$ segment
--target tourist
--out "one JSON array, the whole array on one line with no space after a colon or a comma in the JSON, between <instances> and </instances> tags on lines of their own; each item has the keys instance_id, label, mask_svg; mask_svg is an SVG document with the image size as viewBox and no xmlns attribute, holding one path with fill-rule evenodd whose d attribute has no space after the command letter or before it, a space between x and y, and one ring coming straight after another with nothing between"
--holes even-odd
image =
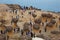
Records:
<instances>
[{"instance_id":1,"label":"tourist","mask_svg":"<svg viewBox=\"0 0 60 40\"><path fill-rule=\"evenodd\" d=\"M21 30L21 34L22 36L24 32L22 31L24 30Z\"/></svg>"}]
</instances>

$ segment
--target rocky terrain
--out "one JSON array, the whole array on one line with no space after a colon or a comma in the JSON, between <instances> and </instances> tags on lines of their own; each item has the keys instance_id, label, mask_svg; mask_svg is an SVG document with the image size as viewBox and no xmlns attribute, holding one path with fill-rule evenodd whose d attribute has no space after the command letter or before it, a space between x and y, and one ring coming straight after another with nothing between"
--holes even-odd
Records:
<instances>
[{"instance_id":1,"label":"rocky terrain","mask_svg":"<svg viewBox=\"0 0 60 40\"><path fill-rule=\"evenodd\" d=\"M31 33L31 31L34 35L35 33L35 36L42 38L46 40L60 40L60 13L56 12L47 11L43 11L43 10L32 7L33 6L27 7L23 7L23 9L20 5L14 4L0 4L0 32L1 36L0 34L0 40L6 40L4 39L9 40L32 40ZM29 32L28 34L26 33ZM23 33L22 34L22 32L23 32ZM4 35L4 36L3 37L3 35Z\"/></svg>"}]
</instances>

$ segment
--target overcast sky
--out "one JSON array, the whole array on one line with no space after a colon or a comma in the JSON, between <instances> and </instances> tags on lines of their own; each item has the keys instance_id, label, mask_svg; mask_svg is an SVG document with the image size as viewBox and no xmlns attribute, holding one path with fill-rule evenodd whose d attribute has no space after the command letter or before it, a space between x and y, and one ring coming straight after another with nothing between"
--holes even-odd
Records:
<instances>
[{"instance_id":1,"label":"overcast sky","mask_svg":"<svg viewBox=\"0 0 60 40\"><path fill-rule=\"evenodd\" d=\"M0 4L18 4L22 6L33 6L37 8L39 8L45 10L56 11L60 11L60 0L0 0Z\"/></svg>"}]
</instances>

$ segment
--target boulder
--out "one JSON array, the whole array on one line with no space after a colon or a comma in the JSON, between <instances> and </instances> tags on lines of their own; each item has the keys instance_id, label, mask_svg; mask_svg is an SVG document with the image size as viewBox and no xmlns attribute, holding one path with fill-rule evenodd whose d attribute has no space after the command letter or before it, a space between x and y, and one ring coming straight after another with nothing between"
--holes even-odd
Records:
<instances>
[{"instance_id":1,"label":"boulder","mask_svg":"<svg viewBox=\"0 0 60 40\"><path fill-rule=\"evenodd\" d=\"M41 22L41 20L39 19L35 19L34 22L38 24L42 23Z\"/></svg>"},{"instance_id":2,"label":"boulder","mask_svg":"<svg viewBox=\"0 0 60 40\"><path fill-rule=\"evenodd\" d=\"M30 24L26 22L27 23L24 23L23 27L24 25L23 29L25 30L29 30L29 28Z\"/></svg>"},{"instance_id":3,"label":"boulder","mask_svg":"<svg viewBox=\"0 0 60 40\"><path fill-rule=\"evenodd\" d=\"M51 27L54 25L51 23L47 23L46 26Z\"/></svg>"},{"instance_id":4,"label":"boulder","mask_svg":"<svg viewBox=\"0 0 60 40\"><path fill-rule=\"evenodd\" d=\"M0 34L0 40L6 40L6 36L2 34Z\"/></svg>"},{"instance_id":5,"label":"boulder","mask_svg":"<svg viewBox=\"0 0 60 40\"><path fill-rule=\"evenodd\" d=\"M53 24L55 24L57 22L54 20L49 21Z\"/></svg>"},{"instance_id":6,"label":"boulder","mask_svg":"<svg viewBox=\"0 0 60 40\"><path fill-rule=\"evenodd\" d=\"M58 31L51 31L52 34L60 34L60 32Z\"/></svg>"},{"instance_id":7,"label":"boulder","mask_svg":"<svg viewBox=\"0 0 60 40\"><path fill-rule=\"evenodd\" d=\"M18 19L16 18L12 18L12 22L17 23L18 21Z\"/></svg>"},{"instance_id":8,"label":"boulder","mask_svg":"<svg viewBox=\"0 0 60 40\"><path fill-rule=\"evenodd\" d=\"M48 14L44 13L40 16L50 18L52 17L52 14Z\"/></svg>"},{"instance_id":9,"label":"boulder","mask_svg":"<svg viewBox=\"0 0 60 40\"><path fill-rule=\"evenodd\" d=\"M39 30L40 26L37 24L33 24L33 28L37 30Z\"/></svg>"},{"instance_id":10,"label":"boulder","mask_svg":"<svg viewBox=\"0 0 60 40\"><path fill-rule=\"evenodd\" d=\"M37 15L33 13L32 12L32 16L35 18Z\"/></svg>"},{"instance_id":11,"label":"boulder","mask_svg":"<svg viewBox=\"0 0 60 40\"><path fill-rule=\"evenodd\" d=\"M46 14L44 13L41 14L42 17L46 17Z\"/></svg>"},{"instance_id":12,"label":"boulder","mask_svg":"<svg viewBox=\"0 0 60 40\"><path fill-rule=\"evenodd\" d=\"M10 26L7 26L6 29L9 33L10 32L14 29Z\"/></svg>"}]
</instances>

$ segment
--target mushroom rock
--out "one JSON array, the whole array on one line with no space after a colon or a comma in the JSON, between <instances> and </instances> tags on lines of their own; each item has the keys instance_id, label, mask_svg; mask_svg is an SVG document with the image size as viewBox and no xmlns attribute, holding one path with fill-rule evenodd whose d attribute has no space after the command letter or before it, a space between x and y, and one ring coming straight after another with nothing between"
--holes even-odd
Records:
<instances>
[{"instance_id":1,"label":"mushroom rock","mask_svg":"<svg viewBox=\"0 0 60 40\"><path fill-rule=\"evenodd\" d=\"M44 13L40 16L50 18L53 16L51 14L47 14L45 13L44 15Z\"/></svg>"},{"instance_id":2,"label":"mushroom rock","mask_svg":"<svg viewBox=\"0 0 60 40\"><path fill-rule=\"evenodd\" d=\"M18 21L18 19L14 18L13 17L12 22L17 23Z\"/></svg>"},{"instance_id":3,"label":"mushroom rock","mask_svg":"<svg viewBox=\"0 0 60 40\"><path fill-rule=\"evenodd\" d=\"M0 34L0 40L6 40L6 36L4 34Z\"/></svg>"},{"instance_id":4,"label":"mushroom rock","mask_svg":"<svg viewBox=\"0 0 60 40\"><path fill-rule=\"evenodd\" d=\"M46 14L44 13L40 15L43 17L46 17Z\"/></svg>"},{"instance_id":5,"label":"mushroom rock","mask_svg":"<svg viewBox=\"0 0 60 40\"><path fill-rule=\"evenodd\" d=\"M52 19L57 19L54 17L52 17Z\"/></svg>"},{"instance_id":6,"label":"mushroom rock","mask_svg":"<svg viewBox=\"0 0 60 40\"><path fill-rule=\"evenodd\" d=\"M37 30L39 30L40 26L37 24L33 24L33 28Z\"/></svg>"},{"instance_id":7,"label":"mushroom rock","mask_svg":"<svg viewBox=\"0 0 60 40\"><path fill-rule=\"evenodd\" d=\"M25 26L27 27L24 26L23 28L24 32L25 30L29 30L29 27Z\"/></svg>"},{"instance_id":8,"label":"mushroom rock","mask_svg":"<svg viewBox=\"0 0 60 40\"><path fill-rule=\"evenodd\" d=\"M51 31L52 34L60 34L60 32L58 31Z\"/></svg>"},{"instance_id":9,"label":"mushroom rock","mask_svg":"<svg viewBox=\"0 0 60 40\"><path fill-rule=\"evenodd\" d=\"M59 19L60 21L60 16Z\"/></svg>"},{"instance_id":10,"label":"mushroom rock","mask_svg":"<svg viewBox=\"0 0 60 40\"><path fill-rule=\"evenodd\" d=\"M32 12L32 16L35 18L37 15L33 13Z\"/></svg>"},{"instance_id":11,"label":"mushroom rock","mask_svg":"<svg viewBox=\"0 0 60 40\"><path fill-rule=\"evenodd\" d=\"M25 24L24 22L24 26L27 27L30 25L30 24L26 22Z\"/></svg>"},{"instance_id":12,"label":"mushroom rock","mask_svg":"<svg viewBox=\"0 0 60 40\"><path fill-rule=\"evenodd\" d=\"M6 20L1 19L0 22L5 24L6 22Z\"/></svg>"},{"instance_id":13,"label":"mushroom rock","mask_svg":"<svg viewBox=\"0 0 60 40\"><path fill-rule=\"evenodd\" d=\"M25 30L29 30L29 26L30 24L26 22L27 23L24 23L23 27L24 25L23 29Z\"/></svg>"},{"instance_id":14,"label":"mushroom rock","mask_svg":"<svg viewBox=\"0 0 60 40\"><path fill-rule=\"evenodd\" d=\"M0 25L0 27L5 27L3 28L7 27L4 25Z\"/></svg>"},{"instance_id":15,"label":"mushroom rock","mask_svg":"<svg viewBox=\"0 0 60 40\"><path fill-rule=\"evenodd\" d=\"M1 34L6 34L7 33L6 29L2 30L1 29Z\"/></svg>"},{"instance_id":16,"label":"mushroom rock","mask_svg":"<svg viewBox=\"0 0 60 40\"><path fill-rule=\"evenodd\" d=\"M42 23L41 22L41 20L39 19L35 19L34 22L38 24Z\"/></svg>"},{"instance_id":17,"label":"mushroom rock","mask_svg":"<svg viewBox=\"0 0 60 40\"><path fill-rule=\"evenodd\" d=\"M55 20L51 20L50 23L48 23L45 25L51 27L57 22Z\"/></svg>"},{"instance_id":18,"label":"mushroom rock","mask_svg":"<svg viewBox=\"0 0 60 40\"><path fill-rule=\"evenodd\" d=\"M20 5L14 4L16 5L11 4L7 4L7 6L13 10L19 9L23 9L22 8Z\"/></svg>"},{"instance_id":19,"label":"mushroom rock","mask_svg":"<svg viewBox=\"0 0 60 40\"><path fill-rule=\"evenodd\" d=\"M54 25L51 23L47 23L46 26L52 27Z\"/></svg>"},{"instance_id":20,"label":"mushroom rock","mask_svg":"<svg viewBox=\"0 0 60 40\"><path fill-rule=\"evenodd\" d=\"M52 16L52 14L47 14L46 16L47 18L51 18Z\"/></svg>"},{"instance_id":21,"label":"mushroom rock","mask_svg":"<svg viewBox=\"0 0 60 40\"><path fill-rule=\"evenodd\" d=\"M51 20L50 23L55 24L57 22L55 20Z\"/></svg>"},{"instance_id":22,"label":"mushroom rock","mask_svg":"<svg viewBox=\"0 0 60 40\"><path fill-rule=\"evenodd\" d=\"M7 26L6 29L9 33L10 32L13 30L13 27L9 26Z\"/></svg>"}]
</instances>

